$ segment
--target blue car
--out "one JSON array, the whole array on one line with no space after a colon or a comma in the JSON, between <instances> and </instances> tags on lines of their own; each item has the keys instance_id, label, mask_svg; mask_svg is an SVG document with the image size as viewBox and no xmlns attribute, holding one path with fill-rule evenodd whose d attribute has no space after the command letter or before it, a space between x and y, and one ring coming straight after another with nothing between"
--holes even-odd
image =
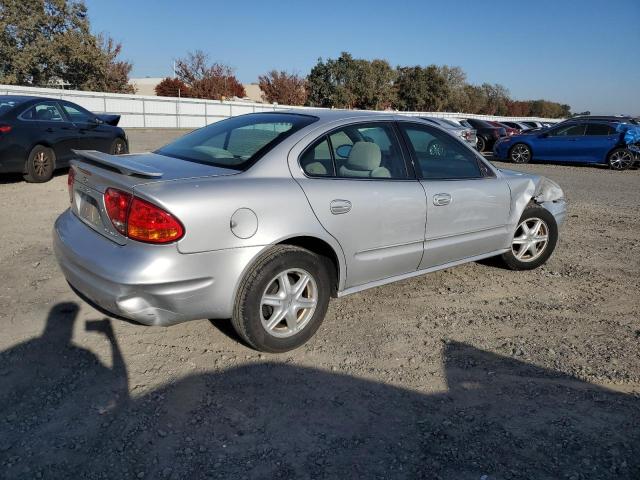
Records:
<instances>
[{"instance_id":1,"label":"blue car","mask_svg":"<svg viewBox=\"0 0 640 480\"><path fill-rule=\"evenodd\" d=\"M634 152L628 149L624 139L624 134L616 130L622 121L616 120L575 119L563 122L548 128L535 130L508 137L503 137L496 142L493 149L494 157L499 160L508 160L514 163L527 163L532 160L542 160L552 162L596 164L606 164L617 171L632 167L636 159Z\"/></svg>"}]
</instances>

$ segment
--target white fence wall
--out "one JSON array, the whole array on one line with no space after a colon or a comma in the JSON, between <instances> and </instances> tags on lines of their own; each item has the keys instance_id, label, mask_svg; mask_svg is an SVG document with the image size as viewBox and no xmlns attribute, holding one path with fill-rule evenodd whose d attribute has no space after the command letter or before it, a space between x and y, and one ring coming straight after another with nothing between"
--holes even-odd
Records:
<instances>
[{"instance_id":1,"label":"white fence wall","mask_svg":"<svg viewBox=\"0 0 640 480\"><path fill-rule=\"evenodd\" d=\"M64 99L78 104L95 113L121 114L120 126L130 128L198 128L229 117L247 113L293 109L304 109L309 107L295 107L273 104L264 104L240 101L220 101L196 99L105 93L5 85L0 85L0 94L41 96ZM440 112L398 112L411 116L430 116L442 118L474 118L492 120L526 120L552 122L559 120L534 117L510 117Z\"/></svg>"}]
</instances>

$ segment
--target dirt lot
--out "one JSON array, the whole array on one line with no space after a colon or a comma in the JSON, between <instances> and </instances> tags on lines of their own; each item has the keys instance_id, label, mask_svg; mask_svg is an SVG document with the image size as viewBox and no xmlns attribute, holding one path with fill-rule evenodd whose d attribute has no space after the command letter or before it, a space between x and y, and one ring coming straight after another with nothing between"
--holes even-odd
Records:
<instances>
[{"instance_id":1,"label":"dirt lot","mask_svg":"<svg viewBox=\"0 0 640 480\"><path fill-rule=\"evenodd\" d=\"M614 479L640 479L640 171L612 172L601 168L532 165L521 168L547 176L564 186L571 207L558 249L545 267L531 272L510 272L489 264L472 264L333 300L325 323L313 340L299 350L283 355L262 355L239 344L228 321L196 321L169 328L146 327L109 319L79 300L65 283L52 255L50 234L54 218L67 207L66 176L60 175L45 185L28 185L13 177L1 179L0 196L0 468L1 478L281 478ZM169 132L132 136L133 151L167 140Z\"/></svg>"}]
</instances>

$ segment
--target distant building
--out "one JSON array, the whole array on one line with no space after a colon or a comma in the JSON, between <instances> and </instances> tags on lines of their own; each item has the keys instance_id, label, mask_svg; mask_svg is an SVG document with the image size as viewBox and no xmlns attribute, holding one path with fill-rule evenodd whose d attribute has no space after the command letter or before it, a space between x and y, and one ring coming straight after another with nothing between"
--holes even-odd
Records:
<instances>
[{"instance_id":1,"label":"distant building","mask_svg":"<svg viewBox=\"0 0 640 480\"><path fill-rule=\"evenodd\" d=\"M135 93L139 95L152 96L156 96L155 87L164 79L160 77L146 77L144 78L132 78L127 82L135 88Z\"/></svg>"},{"instance_id":2,"label":"distant building","mask_svg":"<svg viewBox=\"0 0 640 480\"><path fill-rule=\"evenodd\" d=\"M134 87L137 95L154 96L156 95L155 88L165 77L145 77L143 78L131 78L128 83ZM250 83L248 84L243 84L246 93L245 100L261 103L265 103L262 97L262 91L257 83Z\"/></svg>"},{"instance_id":3,"label":"distant building","mask_svg":"<svg viewBox=\"0 0 640 480\"><path fill-rule=\"evenodd\" d=\"M264 103L265 101L262 97L263 93L258 84L256 83L251 83L247 84L243 84L246 94L245 98L250 100L256 102Z\"/></svg>"}]
</instances>

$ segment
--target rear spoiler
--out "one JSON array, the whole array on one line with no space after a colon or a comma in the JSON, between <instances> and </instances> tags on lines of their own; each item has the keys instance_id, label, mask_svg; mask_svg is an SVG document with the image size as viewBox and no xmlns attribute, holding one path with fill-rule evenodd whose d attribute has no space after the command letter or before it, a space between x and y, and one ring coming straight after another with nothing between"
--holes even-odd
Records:
<instances>
[{"instance_id":1,"label":"rear spoiler","mask_svg":"<svg viewBox=\"0 0 640 480\"><path fill-rule=\"evenodd\" d=\"M163 172L152 166L133 160L129 157L120 155L112 155L94 150L72 150L74 154L81 158L86 159L92 162L105 165L114 168L124 175L130 176L135 175L155 178L162 177Z\"/></svg>"}]
</instances>

